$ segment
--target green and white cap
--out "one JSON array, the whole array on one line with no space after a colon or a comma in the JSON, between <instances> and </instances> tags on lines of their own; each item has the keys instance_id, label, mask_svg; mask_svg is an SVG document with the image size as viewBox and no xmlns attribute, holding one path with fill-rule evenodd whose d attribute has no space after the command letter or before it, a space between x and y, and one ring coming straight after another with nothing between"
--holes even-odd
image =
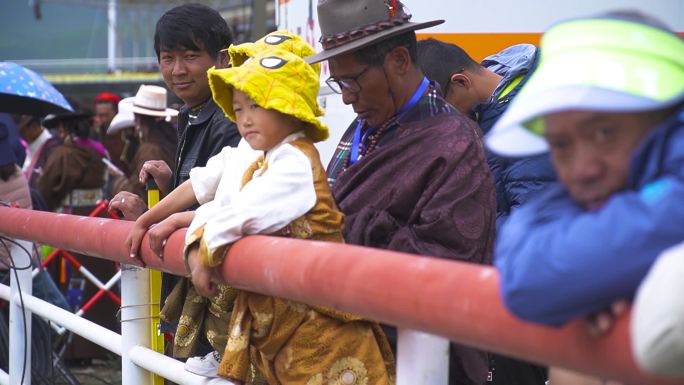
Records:
<instances>
[{"instance_id":1,"label":"green and white cap","mask_svg":"<svg viewBox=\"0 0 684 385\"><path fill-rule=\"evenodd\" d=\"M486 145L495 153L505 156L526 156L546 152L548 147L544 137L544 123L542 117L550 113L573 110L616 112L634 112L656 110L675 105L684 100L684 40L672 32L648 24L616 18L597 18L566 21L550 28L542 37L540 62L536 70L486 138Z\"/></svg>"}]
</instances>

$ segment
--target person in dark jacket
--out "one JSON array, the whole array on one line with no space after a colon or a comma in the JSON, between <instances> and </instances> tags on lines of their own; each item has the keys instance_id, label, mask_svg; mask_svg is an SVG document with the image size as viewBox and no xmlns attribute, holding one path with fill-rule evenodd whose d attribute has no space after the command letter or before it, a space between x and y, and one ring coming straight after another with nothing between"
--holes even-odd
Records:
<instances>
[{"instance_id":1,"label":"person in dark jacket","mask_svg":"<svg viewBox=\"0 0 684 385\"><path fill-rule=\"evenodd\" d=\"M538 61L538 48L530 44L520 44L512 46L486 58L482 63L477 63L459 46L434 39L427 39L418 41L418 61L428 78L437 81L446 100L464 114L470 117L478 123L483 132L487 133L503 113L532 72ZM508 217L512 209L524 203L555 180L555 175L549 157L545 154L519 159L505 158L487 151L487 160L495 178L497 199L497 227L501 226ZM515 359L490 353L491 384L522 385L544 384L546 380L546 369L536 365L519 361Z\"/></svg>"},{"instance_id":2,"label":"person in dark jacket","mask_svg":"<svg viewBox=\"0 0 684 385\"><path fill-rule=\"evenodd\" d=\"M50 211L57 211L82 215L88 215L103 197L103 189L106 179L106 168L102 160L108 156L105 148L101 143L90 139L89 115L82 113L66 113L55 115L50 115L44 119L42 124L47 128L58 130L62 144L53 150L48 157L44 165L42 174L37 182L37 188Z\"/></svg>"},{"instance_id":3,"label":"person in dark jacket","mask_svg":"<svg viewBox=\"0 0 684 385\"><path fill-rule=\"evenodd\" d=\"M217 154L226 146L237 146L240 138L236 125L226 118L211 96L206 70L218 64L220 50L228 48L232 42L232 31L218 12L202 4L184 4L169 10L157 21L154 44L163 79L169 89L185 103L178 113L178 141L173 166L158 160L145 162L140 173L141 182L145 183L148 177L154 178L163 196L189 178L190 170L195 167L205 166L208 159ZM149 232L153 249L162 256L164 240L175 230L190 225L194 213L189 211L175 214L158 224ZM110 207L121 211L127 220L134 220L146 210L145 202L133 193L121 192L112 199ZM191 286L188 280L165 274L162 281L161 304L165 302L168 295L177 284ZM203 335L199 346L182 355L207 354L215 350ZM162 332L176 333L176 323L162 321ZM225 319L227 327L229 319Z\"/></svg>"},{"instance_id":4,"label":"person in dark jacket","mask_svg":"<svg viewBox=\"0 0 684 385\"><path fill-rule=\"evenodd\" d=\"M495 263L501 275L501 290L506 307L515 315L529 321L555 326L562 325L571 320L603 312L618 300L631 300L641 282L656 259L664 250L681 242L684 238L684 224L684 46L684 40L659 22L640 14L619 12L592 18L572 20L553 26L543 37L541 63L508 110L493 128L486 142L492 151L508 156L527 155L550 150L561 185L550 188L544 194L513 213L498 236ZM550 381L555 384L563 384L552 375ZM599 329L607 322L600 322Z\"/></svg>"},{"instance_id":5,"label":"person in dark jacket","mask_svg":"<svg viewBox=\"0 0 684 385\"><path fill-rule=\"evenodd\" d=\"M93 126L91 130L91 134L92 138L101 141L110 155L111 161L115 166L128 175L131 171L126 160L126 142L118 135L112 135L107 132L109 126L115 116L118 112L118 104L121 99L115 94L108 92L100 92L94 99L94 107Z\"/></svg>"},{"instance_id":6,"label":"person in dark jacket","mask_svg":"<svg viewBox=\"0 0 684 385\"><path fill-rule=\"evenodd\" d=\"M178 111L167 107L167 92L165 88L152 85L141 85L135 97L123 99L119 104L119 111L112 123L127 124L133 127L140 144L137 150L129 163L132 171L130 176L118 176L113 183L113 191L117 193L122 190L134 193L147 201L146 186L140 180L139 176L145 162L152 160L160 160L168 164L173 164L173 155L177 145L177 137L175 128L165 119L177 116ZM127 123L123 122L127 118Z\"/></svg>"},{"instance_id":7,"label":"person in dark jacket","mask_svg":"<svg viewBox=\"0 0 684 385\"><path fill-rule=\"evenodd\" d=\"M42 126L40 117L28 115L15 115L14 120L21 136L28 144L27 155L23 164L22 171L27 178L31 189L36 189L38 180L42 174L45 163L51 152L61 144L61 139L52 135L49 131Z\"/></svg>"},{"instance_id":8,"label":"person in dark jacket","mask_svg":"<svg viewBox=\"0 0 684 385\"><path fill-rule=\"evenodd\" d=\"M0 118L0 206L16 206L26 209L32 209L30 189L27 179L21 171L18 165L23 164L23 159L17 157L14 150L14 140L19 134L14 127L8 127ZM42 270L32 279L33 295L65 310L71 310L69 305L46 270ZM17 264L11 260L10 253L11 244L0 236L0 283L8 286L10 279L12 266ZM38 351L32 358L31 370L34 376L48 376L50 371L43 368L51 368L51 352ZM50 341L54 336L42 319L34 316L31 325L32 341ZM0 356L0 366L7 368L6 352ZM8 343L8 334L4 333L0 339L2 346L6 347ZM0 322L6 322L6 307L0 314ZM0 327L6 331L8 327L6 323ZM31 255L32 261L35 267L35 255Z\"/></svg>"},{"instance_id":9,"label":"person in dark jacket","mask_svg":"<svg viewBox=\"0 0 684 385\"><path fill-rule=\"evenodd\" d=\"M530 44L520 44L509 47L498 53L487 57L479 65L465 51L456 45L442 42L434 39L426 39L418 42L418 62L428 78L437 81L446 100L461 112L476 121L486 135L508 107L537 65L539 53L538 48ZM556 178L548 154L540 154L523 158L513 159L496 155L488 152L487 159L495 178L497 193L497 228L507 219L512 209L523 204L531 199L539 192L555 182Z\"/></svg>"},{"instance_id":10,"label":"person in dark jacket","mask_svg":"<svg viewBox=\"0 0 684 385\"><path fill-rule=\"evenodd\" d=\"M416 62L416 30L439 24L440 20L413 24L400 1L392 8L387 2L362 0L320 0L317 5L324 50L306 60L311 63L328 60L331 77L326 82L333 90L341 94L344 103L352 106L358 117L343 135L326 171L336 203L345 216L344 237L346 243L435 257L486 264L491 261L491 246L495 233L495 188L476 124L461 114L440 95L435 83L426 78ZM488 373L487 355L482 352L461 345L452 345L450 357L450 384L485 384ZM396 328L385 327L391 343L396 341Z\"/></svg>"},{"instance_id":11,"label":"person in dark jacket","mask_svg":"<svg viewBox=\"0 0 684 385\"><path fill-rule=\"evenodd\" d=\"M83 216L90 215L104 196L103 191L107 177L105 164L102 159L107 157L107 152L102 143L89 138L90 132L89 115L81 113L65 113L46 117L42 123L46 128L56 130L62 142L49 155L43 167L43 171L37 182L38 191L46 204L48 210ZM112 303L99 301L87 314L86 318L113 331L118 331L119 324L113 315L116 311ZM115 266L111 262L95 258L86 258L83 254L72 253L93 276L105 283L115 272ZM77 338L74 344L69 346L69 358L104 357L106 353L104 349L82 338ZM83 292L83 298L91 298L99 289L93 285L88 285ZM60 264L52 264L47 268L54 279L59 274Z\"/></svg>"}]
</instances>

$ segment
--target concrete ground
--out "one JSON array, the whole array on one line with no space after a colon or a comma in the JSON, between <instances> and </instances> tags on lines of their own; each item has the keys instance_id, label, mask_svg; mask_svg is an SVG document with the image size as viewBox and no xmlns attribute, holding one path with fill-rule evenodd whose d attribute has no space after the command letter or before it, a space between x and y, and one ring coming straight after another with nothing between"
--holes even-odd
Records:
<instances>
[{"instance_id":1,"label":"concrete ground","mask_svg":"<svg viewBox=\"0 0 684 385\"><path fill-rule=\"evenodd\" d=\"M77 364L71 363L68 367L72 374L81 385L121 385L121 368L120 357L115 359L106 360L100 359L94 359L88 363L81 363Z\"/></svg>"}]
</instances>

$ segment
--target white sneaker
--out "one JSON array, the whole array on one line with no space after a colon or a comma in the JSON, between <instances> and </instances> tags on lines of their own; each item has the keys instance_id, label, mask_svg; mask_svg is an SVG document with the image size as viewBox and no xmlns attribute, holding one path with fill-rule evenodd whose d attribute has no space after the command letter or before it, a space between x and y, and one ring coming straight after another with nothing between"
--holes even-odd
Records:
<instances>
[{"instance_id":1,"label":"white sneaker","mask_svg":"<svg viewBox=\"0 0 684 385\"><path fill-rule=\"evenodd\" d=\"M213 351L202 357L194 357L188 358L184 366L185 370L187 371L201 376L214 378L218 376L217 371L219 364L220 360L220 356L217 351Z\"/></svg>"}]
</instances>

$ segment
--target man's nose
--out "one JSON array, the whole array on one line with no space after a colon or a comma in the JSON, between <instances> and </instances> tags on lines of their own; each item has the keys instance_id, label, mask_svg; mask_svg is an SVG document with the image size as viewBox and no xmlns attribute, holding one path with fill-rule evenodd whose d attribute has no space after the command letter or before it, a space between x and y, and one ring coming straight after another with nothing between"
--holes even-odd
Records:
<instances>
[{"instance_id":1,"label":"man's nose","mask_svg":"<svg viewBox=\"0 0 684 385\"><path fill-rule=\"evenodd\" d=\"M343 88L342 91L342 98L343 102L345 105L349 105L354 103L358 101L358 93L351 92Z\"/></svg>"},{"instance_id":2,"label":"man's nose","mask_svg":"<svg viewBox=\"0 0 684 385\"><path fill-rule=\"evenodd\" d=\"M586 149L578 152L573 163L572 173L573 171L573 179L582 183L591 183L601 179L604 175L605 168L600 154L594 149Z\"/></svg>"},{"instance_id":3,"label":"man's nose","mask_svg":"<svg viewBox=\"0 0 684 385\"><path fill-rule=\"evenodd\" d=\"M186 73L187 69L184 60L180 59L176 59L174 62L172 70L172 74L175 75L182 75Z\"/></svg>"}]
</instances>

